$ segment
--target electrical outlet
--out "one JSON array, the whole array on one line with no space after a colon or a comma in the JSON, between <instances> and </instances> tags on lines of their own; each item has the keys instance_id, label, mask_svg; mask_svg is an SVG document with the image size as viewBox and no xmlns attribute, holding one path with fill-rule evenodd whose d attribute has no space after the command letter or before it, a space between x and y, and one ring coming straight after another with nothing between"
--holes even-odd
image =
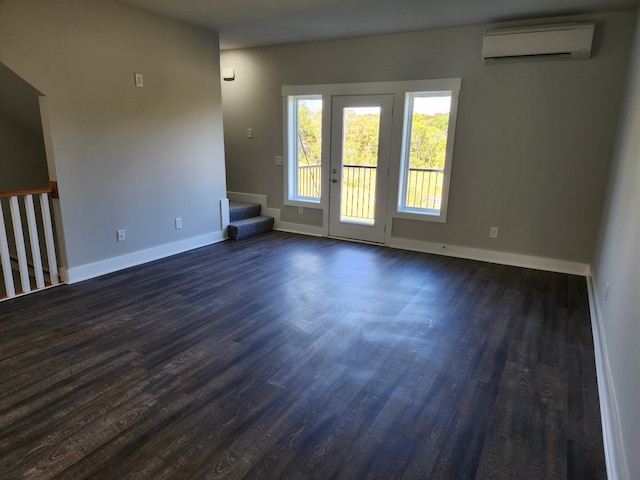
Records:
<instances>
[{"instance_id":1,"label":"electrical outlet","mask_svg":"<svg viewBox=\"0 0 640 480\"><path fill-rule=\"evenodd\" d=\"M178 217L179 218L175 218L175 229L181 229L182 227L182 218Z\"/></svg>"},{"instance_id":2,"label":"electrical outlet","mask_svg":"<svg viewBox=\"0 0 640 480\"><path fill-rule=\"evenodd\" d=\"M121 229L117 230L117 240L118 242L122 242L125 241L126 235L125 229Z\"/></svg>"},{"instance_id":3,"label":"electrical outlet","mask_svg":"<svg viewBox=\"0 0 640 480\"><path fill-rule=\"evenodd\" d=\"M253 137L253 128L247 128L247 137L248 139L252 139Z\"/></svg>"},{"instance_id":4,"label":"electrical outlet","mask_svg":"<svg viewBox=\"0 0 640 480\"><path fill-rule=\"evenodd\" d=\"M284 163L284 157L282 156L276 156L275 159L275 165L280 166L282 166Z\"/></svg>"},{"instance_id":5,"label":"electrical outlet","mask_svg":"<svg viewBox=\"0 0 640 480\"><path fill-rule=\"evenodd\" d=\"M135 86L138 87L143 87L143 77L141 73L135 73L134 76Z\"/></svg>"},{"instance_id":6,"label":"electrical outlet","mask_svg":"<svg viewBox=\"0 0 640 480\"><path fill-rule=\"evenodd\" d=\"M492 238L498 238L499 230L499 228L497 227L491 227L490 230L489 237Z\"/></svg>"}]
</instances>

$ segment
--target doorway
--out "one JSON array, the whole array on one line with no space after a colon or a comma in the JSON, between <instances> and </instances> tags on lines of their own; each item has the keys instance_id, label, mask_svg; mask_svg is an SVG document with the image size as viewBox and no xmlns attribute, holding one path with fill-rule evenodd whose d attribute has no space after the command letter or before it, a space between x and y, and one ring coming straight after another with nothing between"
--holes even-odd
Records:
<instances>
[{"instance_id":1,"label":"doorway","mask_svg":"<svg viewBox=\"0 0 640 480\"><path fill-rule=\"evenodd\" d=\"M58 211L59 206L51 200L57 197L57 190L50 179L56 179L46 97L39 91L5 65L0 62L0 83L3 87L0 92L0 137L5 138L0 155L0 222L0 301L59 284L58 259L60 255L60 238L57 234L56 224L60 225Z\"/></svg>"},{"instance_id":2,"label":"doorway","mask_svg":"<svg viewBox=\"0 0 640 480\"><path fill-rule=\"evenodd\" d=\"M393 102L393 95L360 95L356 96L332 96L329 222L329 236L379 243L384 243L386 227L387 202Z\"/></svg>"}]
</instances>

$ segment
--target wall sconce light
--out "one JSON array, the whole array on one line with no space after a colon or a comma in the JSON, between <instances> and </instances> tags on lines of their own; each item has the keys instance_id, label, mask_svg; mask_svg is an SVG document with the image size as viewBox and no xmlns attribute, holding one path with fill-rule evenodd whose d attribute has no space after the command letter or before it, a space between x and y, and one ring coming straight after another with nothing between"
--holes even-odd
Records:
<instances>
[{"instance_id":1,"label":"wall sconce light","mask_svg":"<svg viewBox=\"0 0 640 480\"><path fill-rule=\"evenodd\" d=\"M231 81L235 80L235 72L233 68L224 68L222 72L222 76L224 81Z\"/></svg>"}]
</instances>

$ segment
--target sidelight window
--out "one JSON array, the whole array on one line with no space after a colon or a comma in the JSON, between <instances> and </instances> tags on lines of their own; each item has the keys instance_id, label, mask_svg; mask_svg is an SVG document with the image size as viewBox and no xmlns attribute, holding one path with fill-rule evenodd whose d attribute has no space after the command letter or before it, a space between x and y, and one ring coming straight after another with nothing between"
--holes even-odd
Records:
<instances>
[{"instance_id":1,"label":"sidelight window","mask_svg":"<svg viewBox=\"0 0 640 480\"><path fill-rule=\"evenodd\" d=\"M450 167L452 152L450 134L453 130L451 115L453 92L449 91L439 92L410 92L405 94L404 142L401 158L398 212L425 215L444 218L448 193Z\"/></svg>"},{"instance_id":2,"label":"sidelight window","mask_svg":"<svg viewBox=\"0 0 640 480\"><path fill-rule=\"evenodd\" d=\"M322 187L322 113L323 103L321 95L312 95L310 96L291 96L287 97L288 107L288 151L287 200L318 203L321 199Z\"/></svg>"}]
</instances>

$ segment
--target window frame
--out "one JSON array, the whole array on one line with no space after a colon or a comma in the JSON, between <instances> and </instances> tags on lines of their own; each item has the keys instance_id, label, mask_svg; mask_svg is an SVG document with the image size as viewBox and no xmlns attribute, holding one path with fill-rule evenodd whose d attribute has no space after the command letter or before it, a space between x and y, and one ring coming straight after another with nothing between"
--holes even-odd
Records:
<instances>
[{"instance_id":1,"label":"window frame","mask_svg":"<svg viewBox=\"0 0 640 480\"><path fill-rule=\"evenodd\" d=\"M340 96L394 94L394 107L392 127L391 160L387 200L387 242L391 238L392 219L403 219L445 223L448 209L449 186L453 160L453 151L459 96L462 82L461 78L436 79L333 84L283 85L281 91L283 105L284 189L283 205L313 208L323 210L322 233L328 235L328 221L331 137L331 110L333 96ZM445 175L446 187L443 191L440 215L426 215L420 212L400 211L398 205L400 182L400 167L402 156L406 93L414 92L451 92L451 103L445 165ZM289 139L289 118L288 97L293 96L317 96L322 96L323 104L322 112L321 193L320 202L289 199L291 154L291 143Z\"/></svg>"},{"instance_id":2,"label":"window frame","mask_svg":"<svg viewBox=\"0 0 640 480\"><path fill-rule=\"evenodd\" d=\"M403 118L402 148L398 170L399 176L395 218L401 218L445 223L447 216L453 154L453 150L459 93L459 83L457 88L438 90L433 89L417 91L405 92ZM413 106L415 97L440 97L443 96L450 96L450 106L442 185L440 210L407 206L405 202L410 160L411 140L413 121Z\"/></svg>"},{"instance_id":3,"label":"window frame","mask_svg":"<svg viewBox=\"0 0 640 480\"><path fill-rule=\"evenodd\" d=\"M284 97L286 115L285 116L285 162L283 166L285 167L285 193L284 204L292 206L311 206L318 207L322 202L323 196L323 184L322 179L324 178L325 150L324 140L325 134L324 124L325 116L325 98L320 94L302 94L300 95L288 95ZM298 196L298 168L299 164L298 157L298 114L297 116L299 102L302 100L322 100L321 160L321 172L320 193L320 197L312 197Z\"/></svg>"}]
</instances>

